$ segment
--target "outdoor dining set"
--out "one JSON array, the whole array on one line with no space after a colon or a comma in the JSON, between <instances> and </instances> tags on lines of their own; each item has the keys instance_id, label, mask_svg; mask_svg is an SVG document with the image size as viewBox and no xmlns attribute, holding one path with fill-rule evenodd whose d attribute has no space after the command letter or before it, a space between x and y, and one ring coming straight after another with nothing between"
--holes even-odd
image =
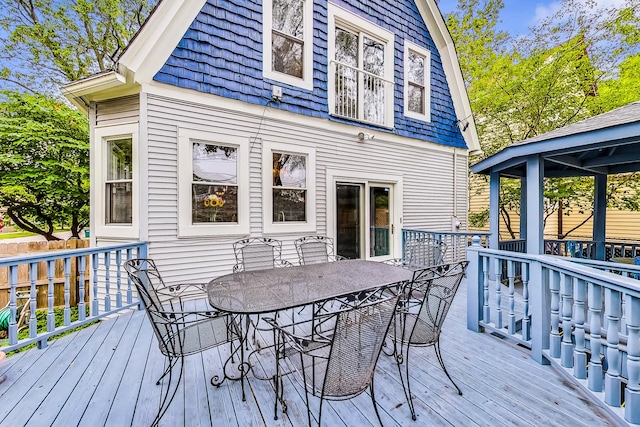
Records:
<instances>
[{"instance_id":1,"label":"outdoor dining set","mask_svg":"<svg viewBox=\"0 0 640 427\"><path fill-rule=\"evenodd\" d=\"M322 236L306 236L295 241L300 266L282 259L282 242L268 238L249 238L233 243L237 263L230 274L215 278L207 283L165 284L152 259L133 259L125 262L125 268L136 288L157 338L161 352L168 358L166 369L156 384L163 384L163 398L152 425L157 425L169 406L183 377L183 357L227 344L229 355L222 368L222 374L211 377L211 384L218 387L226 380L241 381L243 401L245 397L245 379L249 375L272 382L274 393L274 418L278 419L278 404L283 414L287 412L285 378L292 374L303 385L309 426L312 422L310 395L320 398L316 421L321 426L323 401L353 398L368 390L378 419L382 425L375 399L374 376L379 357L392 357L396 364L412 419L417 420L410 383L410 348L414 346L433 346L439 363L458 393L463 394L446 370L439 344L440 332L448 311L465 272L467 262L443 263L446 244L430 239L405 243L405 258L381 262L345 259L334 254L332 239ZM254 369L264 357L269 359L272 372Z\"/></svg>"}]
</instances>

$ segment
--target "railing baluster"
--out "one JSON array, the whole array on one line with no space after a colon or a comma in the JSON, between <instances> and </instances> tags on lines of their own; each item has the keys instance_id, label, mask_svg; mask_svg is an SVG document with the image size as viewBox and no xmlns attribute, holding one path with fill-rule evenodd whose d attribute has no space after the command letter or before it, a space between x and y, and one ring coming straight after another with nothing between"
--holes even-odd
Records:
<instances>
[{"instance_id":1,"label":"railing baluster","mask_svg":"<svg viewBox=\"0 0 640 427\"><path fill-rule=\"evenodd\" d=\"M131 281L127 275L127 304L131 304L133 300L132 291L132 285ZM128 260L132 258L132 250L127 248L126 253L126 259Z\"/></svg>"},{"instance_id":2,"label":"railing baluster","mask_svg":"<svg viewBox=\"0 0 640 427\"><path fill-rule=\"evenodd\" d=\"M104 255L105 280L105 289L104 304L104 308L107 312L111 310L111 305L110 282L110 274L111 256L111 252L106 252Z\"/></svg>"},{"instance_id":3,"label":"railing baluster","mask_svg":"<svg viewBox=\"0 0 640 427\"><path fill-rule=\"evenodd\" d=\"M501 278L502 276L502 260L499 258L495 258L495 264L496 300L496 315L495 326L499 329L503 327L502 318L502 288Z\"/></svg>"},{"instance_id":4,"label":"railing baluster","mask_svg":"<svg viewBox=\"0 0 640 427\"><path fill-rule=\"evenodd\" d=\"M121 270L122 254L120 250L116 250L116 284L117 288L116 295L116 307L122 307L122 300L121 277Z\"/></svg>"},{"instance_id":5,"label":"railing baluster","mask_svg":"<svg viewBox=\"0 0 640 427\"><path fill-rule=\"evenodd\" d=\"M591 282L588 283L588 300L590 320L590 343L591 355L588 367L588 386L591 391L601 392L603 388L601 355L601 333L602 321L601 317L602 305L602 295L601 286Z\"/></svg>"},{"instance_id":6,"label":"railing baluster","mask_svg":"<svg viewBox=\"0 0 640 427\"><path fill-rule=\"evenodd\" d=\"M70 308L70 279L71 261L71 257L65 257L63 261L64 275L64 325L67 326L71 323Z\"/></svg>"},{"instance_id":7,"label":"railing baluster","mask_svg":"<svg viewBox=\"0 0 640 427\"><path fill-rule=\"evenodd\" d=\"M29 328L29 334L30 338L35 338L37 335L37 319L35 314L37 307L37 286L38 266L38 262L33 262L29 264L30 282L30 292L29 303L30 307Z\"/></svg>"},{"instance_id":8,"label":"railing baluster","mask_svg":"<svg viewBox=\"0 0 640 427\"><path fill-rule=\"evenodd\" d=\"M98 271L99 257L97 253L92 255L93 282L93 292L92 301L91 316L96 316L99 314L98 291Z\"/></svg>"},{"instance_id":9,"label":"railing baluster","mask_svg":"<svg viewBox=\"0 0 640 427\"><path fill-rule=\"evenodd\" d=\"M551 321L550 342L550 355L555 358L560 358L561 338L559 329L560 309L560 282L561 276L559 272L551 269L549 271L549 285L551 297L550 304Z\"/></svg>"},{"instance_id":10,"label":"railing baluster","mask_svg":"<svg viewBox=\"0 0 640 427\"><path fill-rule=\"evenodd\" d=\"M55 329L54 296L54 287L55 265L55 260L49 260L47 263L47 275L48 279L47 296L47 331L50 332Z\"/></svg>"},{"instance_id":11,"label":"railing baluster","mask_svg":"<svg viewBox=\"0 0 640 427\"><path fill-rule=\"evenodd\" d=\"M489 300L490 296L489 285L489 257L481 257L483 264L483 319L482 319L485 323L489 323L491 318L490 313L490 307Z\"/></svg>"},{"instance_id":12,"label":"railing baluster","mask_svg":"<svg viewBox=\"0 0 640 427\"><path fill-rule=\"evenodd\" d=\"M561 276L561 297L562 331L563 329L561 352L561 365L566 368L573 368L573 354L572 331L573 285L572 277L570 275L562 273Z\"/></svg>"},{"instance_id":13,"label":"railing baluster","mask_svg":"<svg viewBox=\"0 0 640 427\"><path fill-rule=\"evenodd\" d=\"M10 309L10 318L8 331L9 343L11 345L17 344L17 337L18 333L17 324L18 317L17 310L17 295L18 269L18 265L10 265L9 270L10 301L9 305Z\"/></svg>"},{"instance_id":14,"label":"railing baluster","mask_svg":"<svg viewBox=\"0 0 640 427\"><path fill-rule=\"evenodd\" d=\"M608 365L605 376L605 403L618 408L621 404L621 390L620 365L621 361L619 347L619 335L618 331L621 301L620 292L607 288L605 291L605 314L608 320L606 352L607 362Z\"/></svg>"},{"instance_id":15,"label":"railing baluster","mask_svg":"<svg viewBox=\"0 0 640 427\"><path fill-rule=\"evenodd\" d=\"M522 261L521 266L523 289L523 293L524 315L522 322L522 336L523 340L528 341L531 339L531 329L529 308L529 264Z\"/></svg>"},{"instance_id":16,"label":"railing baluster","mask_svg":"<svg viewBox=\"0 0 640 427\"><path fill-rule=\"evenodd\" d=\"M79 283L78 290L79 288L78 303L78 317L80 321L84 321L86 317L85 292L85 277L86 261L87 257L83 255L76 259L78 272L79 272Z\"/></svg>"},{"instance_id":17,"label":"railing baluster","mask_svg":"<svg viewBox=\"0 0 640 427\"><path fill-rule=\"evenodd\" d=\"M587 295L587 287L586 282L575 277L572 279L576 290L574 302L574 310L575 316L574 320L575 328L574 335L575 339L574 368L573 375L579 379L587 379L587 358L585 334L585 303Z\"/></svg>"},{"instance_id":18,"label":"railing baluster","mask_svg":"<svg viewBox=\"0 0 640 427\"><path fill-rule=\"evenodd\" d=\"M634 424L640 424L640 299L627 294L626 298L627 314L627 327L629 331L627 349L627 368L628 378L625 396L625 420Z\"/></svg>"},{"instance_id":19,"label":"railing baluster","mask_svg":"<svg viewBox=\"0 0 640 427\"><path fill-rule=\"evenodd\" d=\"M515 289L514 260L507 260L507 275L509 287L509 297L508 330L509 334L515 334L516 332L515 300Z\"/></svg>"}]
</instances>

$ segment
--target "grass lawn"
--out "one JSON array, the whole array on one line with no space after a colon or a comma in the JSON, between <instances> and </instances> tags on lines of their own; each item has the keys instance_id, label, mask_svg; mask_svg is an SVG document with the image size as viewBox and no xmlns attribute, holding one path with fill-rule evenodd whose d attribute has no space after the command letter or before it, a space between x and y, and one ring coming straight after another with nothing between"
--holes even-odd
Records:
<instances>
[{"instance_id":1,"label":"grass lawn","mask_svg":"<svg viewBox=\"0 0 640 427\"><path fill-rule=\"evenodd\" d=\"M23 231L22 231L17 232L5 233L0 233L0 240L16 238L27 237L35 235L35 233Z\"/></svg>"}]
</instances>

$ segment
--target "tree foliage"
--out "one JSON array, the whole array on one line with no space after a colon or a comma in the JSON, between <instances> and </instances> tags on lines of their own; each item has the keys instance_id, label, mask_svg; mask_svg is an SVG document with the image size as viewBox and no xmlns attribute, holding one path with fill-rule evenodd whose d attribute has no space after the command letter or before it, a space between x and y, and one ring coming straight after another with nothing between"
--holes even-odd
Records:
<instances>
[{"instance_id":1,"label":"tree foliage","mask_svg":"<svg viewBox=\"0 0 640 427\"><path fill-rule=\"evenodd\" d=\"M0 22L0 57L6 65L0 68L0 78L17 88L38 93L58 93L60 85L110 68L144 21L157 0L0 0L0 9L4 12Z\"/></svg>"},{"instance_id":2,"label":"tree foliage","mask_svg":"<svg viewBox=\"0 0 640 427\"><path fill-rule=\"evenodd\" d=\"M79 112L49 97L11 92L2 92L4 102L0 103L0 205L8 208L7 213L13 222L22 229L43 235L49 240L56 240L53 227L63 224L70 227L73 236L78 237L81 230L88 225L89 179L89 132L86 118Z\"/></svg>"},{"instance_id":3,"label":"tree foliage","mask_svg":"<svg viewBox=\"0 0 640 427\"><path fill-rule=\"evenodd\" d=\"M514 39L495 30L503 4L502 0L459 0L457 10L446 18L457 48L484 154L487 158L509 145L578 121L640 99L638 71L640 38L640 0L628 0L624 7L597 8L593 0L563 0L556 13L532 27L527 35ZM593 180L589 178L555 178L545 180L545 219L560 210L567 215L576 212L593 213ZM609 207L633 208L640 185L635 174L609 179ZM500 213L512 238L517 236L511 225L510 212L520 213L520 183L510 180L501 182ZM486 186L486 178L471 176L471 186ZM485 211L472 216L478 224L488 218Z\"/></svg>"}]
</instances>

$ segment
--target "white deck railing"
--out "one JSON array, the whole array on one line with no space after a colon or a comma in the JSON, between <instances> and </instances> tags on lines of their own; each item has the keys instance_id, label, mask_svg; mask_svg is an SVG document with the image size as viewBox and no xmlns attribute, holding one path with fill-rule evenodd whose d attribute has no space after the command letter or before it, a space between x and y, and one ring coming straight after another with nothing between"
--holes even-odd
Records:
<instances>
[{"instance_id":1,"label":"white deck railing","mask_svg":"<svg viewBox=\"0 0 640 427\"><path fill-rule=\"evenodd\" d=\"M123 262L133 257L146 257L147 249L146 243L128 243L124 244L69 250L55 251L31 255L0 258L0 271L7 271L9 287L9 321L7 334L8 344L0 347L2 351L8 352L36 342L40 348L46 347L48 338L113 313L140 304L122 266ZM54 299L54 282L61 269L63 278L64 302L63 307L56 307ZM29 314L25 322L29 331L29 338L18 339L20 312L26 308ZM77 298L78 320L71 321L70 295L72 282L77 288ZM46 311L47 323L46 331L38 332L36 311ZM47 288L46 307L38 307L38 290ZM62 325L56 326L54 308L63 308L63 318ZM38 279L40 269L46 270L47 283L41 284ZM26 269L28 279L25 283L19 280L19 273ZM77 277L70 277L71 266L74 262ZM25 294L25 298L18 303L19 294ZM26 291L19 293L19 289L28 289L28 296ZM88 286L88 295L84 289ZM87 306L90 312L87 316Z\"/></svg>"},{"instance_id":2,"label":"white deck railing","mask_svg":"<svg viewBox=\"0 0 640 427\"><path fill-rule=\"evenodd\" d=\"M470 263L467 271L468 303L467 326L471 330L488 332L511 339L531 349L532 357L541 364L552 363L562 368L574 382L604 404L611 414L632 424L640 424L640 282L633 277L640 277L640 267L601 261L582 260L581 264L566 258L546 255L535 255L487 249L480 245L480 239L467 250L467 258ZM520 277L515 274L519 269Z\"/></svg>"},{"instance_id":3,"label":"white deck railing","mask_svg":"<svg viewBox=\"0 0 640 427\"><path fill-rule=\"evenodd\" d=\"M409 241L416 240L437 240L446 243L446 251L443 258L443 262L451 263L464 260L466 259L466 249L471 243L472 236L477 236L481 238L481 244L484 246L489 245L487 240L491 233L485 232L474 232L464 231L460 232L407 229L402 228L402 245L403 251L402 258L404 262L407 258L405 252Z\"/></svg>"}]
</instances>

